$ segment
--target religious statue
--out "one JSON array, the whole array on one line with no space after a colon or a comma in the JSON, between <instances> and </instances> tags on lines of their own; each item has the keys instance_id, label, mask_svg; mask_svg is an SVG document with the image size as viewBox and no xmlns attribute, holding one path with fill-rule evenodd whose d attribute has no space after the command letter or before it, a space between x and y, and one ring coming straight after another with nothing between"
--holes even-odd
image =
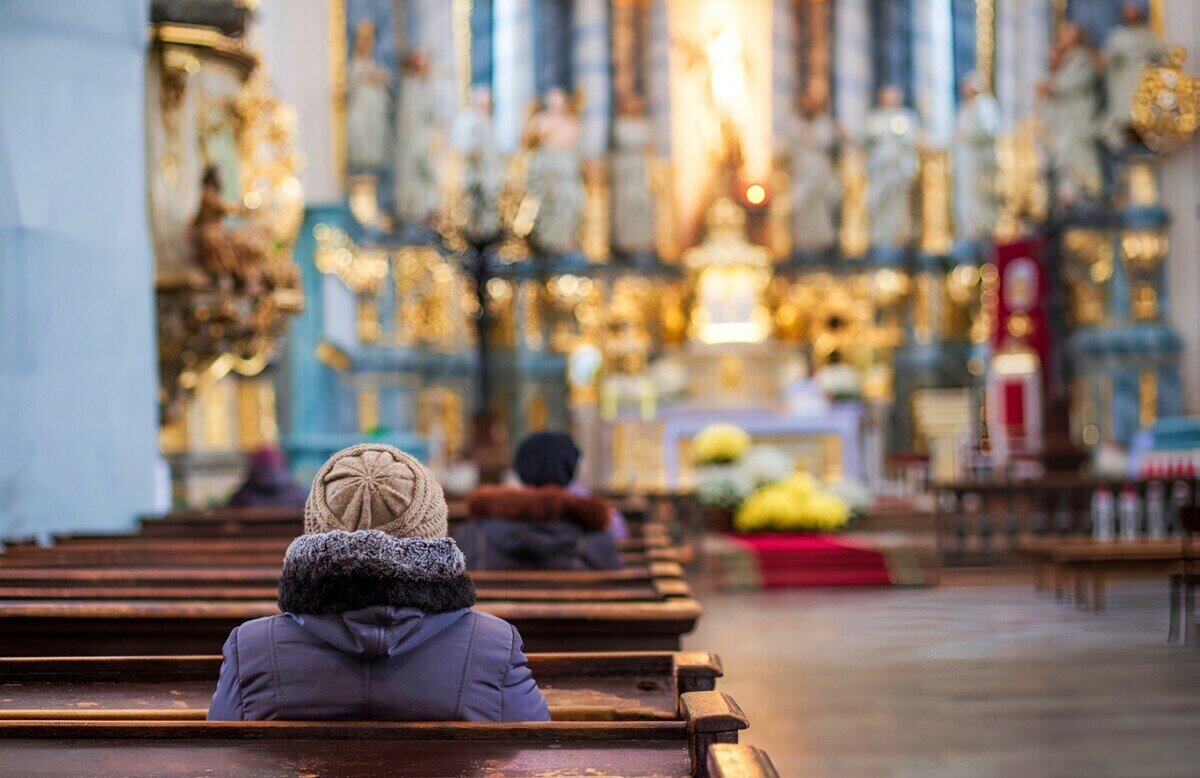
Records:
<instances>
[{"instance_id":1,"label":"religious statue","mask_svg":"<svg viewBox=\"0 0 1200 778\"><path fill-rule=\"evenodd\" d=\"M1116 152L1135 140L1131 125L1131 106L1144 65L1160 62L1166 56L1167 48L1148 23L1144 13L1137 3L1127 2L1122 6L1122 23L1111 30L1101 58L1105 68L1107 103L1100 133L1108 147Z\"/></svg>"},{"instance_id":2,"label":"religious statue","mask_svg":"<svg viewBox=\"0 0 1200 778\"><path fill-rule=\"evenodd\" d=\"M1042 120L1047 130L1050 165L1055 177L1056 198L1062 203L1069 203L1083 197L1092 198L1100 193L1102 185L1099 151L1096 142L1099 75L1096 56L1085 30L1076 23L1063 24L1058 39L1051 48L1050 77L1038 87Z\"/></svg>"},{"instance_id":3,"label":"religious statue","mask_svg":"<svg viewBox=\"0 0 1200 778\"><path fill-rule=\"evenodd\" d=\"M232 290L237 283L250 295L258 294L262 287L262 260L266 251L261 237L249 228L230 228L224 223L227 215L244 213L244 208L223 199L221 194L222 182L219 169L210 165L205 170L201 184L202 190L199 208L192 222L189 234L195 253L196 260L203 270L214 278L223 290Z\"/></svg>"},{"instance_id":4,"label":"religious statue","mask_svg":"<svg viewBox=\"0 0 1200 778\"><path fill-rule=\"evenodd\" d=\"M546 93L543 108L531 117L525 132L525 142L530 152L525 188L538 204L537 215L529 237L536 250L553 253L570 253L579 247L579 233L585 200L585 192L578 149L579 122L569 103L566 91L555 86Z\"/></svg>"},{"instance_id":5,"label":"religious statue","mask_svg":"<svg viewBox=\"0 0 1200 778\"><path fill-rule=\"evenodd\" d=\"M651 251L654 247L655 233L654 199L650 187L647 157L651 150L651 131L645 117L643 97L635 92L621 96L618 115L613 126L614 150L612 160L613 182L613 245L619 252L629 255Z\"/></svg>"},{"instance_id":6,"label":"religious statue","mask_svg":"<svg viewBox=\"0 0 1200 778\"><path fill-rule=\"evenodd\" d=\"M970 241L988 240L995 234L999 213L999 173L996 154L996 142L999 134L1000 108L997 100L987 89L984 80L973 72L962 81L960 106L956 118L953 154L955 222L957 234L962 239Z\"/></svg>"},{"instance_id":7,"label":"religious statue","mask_svg":"<svg viewBox=\"0 0 1200 778\"><path fill-rule=\"evenodd\" d=\"M915 235L912 191L919 169L917 141L919 121L915 113L904 106L901 91L892 85L879 89L876 108L867 115L864 145L867 157L869 229L871 246L876 247L905 247L911 243Z\"/></svg>"},{"instance_id":8,"label":"religious statue","mask_svg":"<svg viewBox=\"0 0 1200 778\"><path fill-rule=\"evenodd\" d=\"M375 25L365 20L356 25L354 51L348 70L346 114L347 142L347 163L353 171L376 171L385 164L388 133L389 73L374 61Z\"/></svg>"},{"instance_id":9,"label":"religious statue","mask_svg":"<svg viewBox=\"0 0 1200 778\"><path fill-rule=\"evenodd\" d=\"M441 199L433 149L435 121L429 59L422 51L412 51L403 59L397 106L395 149L393 167L393 182L396 212L403 222L424 223L437 211Z\"/></svg>"},{"instance_id":10,"label":"religious statue","mask_svg":"<svg viewBox=\"0 0 1200 778\"><path fill-rule=\"evenodd\" d=\"M471 104L455 118L451 138L454 149L461 157L463 166L462 221L473 242L486 243L497 238L501 230L499 203L505 175L503 160L495 144L492 122L492 94L488 87L474 87L471 93Z\"/></svg>"},{"instance_id":11,"label":"religious statue","mask_svg":"<svg viewBox=\"0 0 1200 778\"><path fill-rule=\"evenodd\" d=\"M793 245L796 250L803 252L821 252L831 249L838 240L837 215L843 192L834 163L841 132L822 102L807 94L801 97L794 129L791 164Z\"/></svg>"}]
</instances>

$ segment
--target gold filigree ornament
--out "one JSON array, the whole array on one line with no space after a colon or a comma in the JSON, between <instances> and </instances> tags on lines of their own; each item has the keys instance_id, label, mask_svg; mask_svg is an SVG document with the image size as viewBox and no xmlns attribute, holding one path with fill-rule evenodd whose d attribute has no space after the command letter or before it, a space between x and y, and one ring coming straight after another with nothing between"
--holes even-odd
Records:
<instances>
[{"instance_id":1,"label":"gold filigree ornament","mask_svg":"<svg viewBox=\"0 0 1200 778\"><path fill-rule=\"evenodd\" d=\"M158 114L147 125L149 147L159 150L164 182L151 182L151 211L156 230L156 290L162 419L165 424L179 417L192 393L232 371L243 376L255 376L267 366L290 317L304 308L299 270L292 258L292 247L304 215L303 193L296 175L301 163L293 144L296 121L293 111L270 94L266 69L244 40L227 37L212 29L162 23L151 28L152 40L163 56L155 70ZM209 192L206 214L194 208L191 175L212 165L234 175L233 201ZM202 229L207 254L221 247L238 260L237 273L213 274L206 264L195 234ZM190 141L179 116L190 99L197 107L197 136ZM194 77L204 70L216 74L206 82ZM228 155L214 158L213 149L228 149ZM226 216L236 217L237 224L226 224ZM204 215L202 228L194 225ZM222 147L224 137L233 142Z\"/></svg>"},{"instance_id":2,"label":"gold filigree ornament","mask_svg":"<svg viewBox=\"0 0 1200 778\"><path fill-rule=\"evenodd\" d=\"M1200 90L1198 80L1183 73L1182 66L1186 58L1186 50L1181 47L1172 47L1164 65L1144 68L1131 105L1131 114L1134 127L1148 147L1161 154L1169 153L1187 143L1200 124L1198 109L1200 102Z\"/></svg>"}]
</instances>

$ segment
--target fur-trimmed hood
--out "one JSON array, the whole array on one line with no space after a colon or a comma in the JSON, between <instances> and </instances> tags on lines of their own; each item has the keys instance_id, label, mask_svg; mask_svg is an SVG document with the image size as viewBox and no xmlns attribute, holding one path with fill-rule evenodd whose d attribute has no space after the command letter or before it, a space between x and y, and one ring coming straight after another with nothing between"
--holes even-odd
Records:
<instances>
[{"instance_id":1,"label":"fur-trimmed hood","mask_svg":"<svg viewBox=\"0 0 1200 778\"><path fill-rule=\"evenodd\" d=\"M464 556L452 538L397 538L379 530L335 531L300 536L289 545L280 578L278 605L283 612L306 615L340 614L372 607L413 608L426 614L440 614L471 607L475 601L474 584L467 574Z\"/></svg>"},{"instance_id":2,"label":"fur-trimmed hood","mask_svg":"<svg viewBox=\"0 0 1200 778\"><path fill-rule=\"evenodd\" d=\"M475 489L467 498L468 518L473 519L497 518L530 523L568 522L587 532L604 531L611 521L611 511L607 502L599 498L575 495L560 487L528 487L482 486Z\"/></svg>"}]
</instances>

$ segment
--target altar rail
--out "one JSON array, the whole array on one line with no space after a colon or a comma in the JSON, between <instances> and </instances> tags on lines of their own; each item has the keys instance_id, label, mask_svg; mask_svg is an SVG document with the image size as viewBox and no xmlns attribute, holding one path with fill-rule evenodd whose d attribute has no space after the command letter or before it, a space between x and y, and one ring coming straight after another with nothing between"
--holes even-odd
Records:
<instances>
[{"instance_id":1,"label":"altar rail","mask_svg":"<svg viewBox=\"0 0 1200 778\"><path fill-rule=\"evenodd\" d=\"M1184 505L1196 505L1199 482L1195 479L1089 479L1074 474L1024 482L961 482L934 484L930 487L935 499L938 551L943 564L949 566L976 566L1002 564L1011 561L1013 548L1018 538L1030 536L1090 536L1093 531L1093 498L1106 490L1112 497L1116 543L1121 541L1120 524L1121 496L1126 493L1133 494L1140 518L1138 537L1146 536L1153 501L1162 498L1166 534L1177 533L1179 508Z\"/></svg>"}]
</instances>

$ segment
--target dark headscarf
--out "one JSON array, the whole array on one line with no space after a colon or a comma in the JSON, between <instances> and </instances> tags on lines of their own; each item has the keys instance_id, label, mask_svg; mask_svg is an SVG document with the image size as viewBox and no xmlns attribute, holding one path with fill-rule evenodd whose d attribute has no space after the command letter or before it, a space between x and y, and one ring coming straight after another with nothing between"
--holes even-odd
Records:
<instances>
[{"instance_id":1,"label":"dark headscarf","mask_svg":"<svg viewBox=\"0 0 1200 778\"><path fill-rule=\"evenodd\" d=\"M283 453L278 448L271 446L264 446L253 452L249 459L246 478L241 486L229 500L229 505L239 507L296 507L303 508L307 495L307 489L294 482L287 468Z\"/></svg>"},{"instance_id":2,"label":"dark headscarf","mask_svg":"<svg viewBox=\"0 0 1200 778\"><path fill-rule=\"evenodd\" d=\"M580 451L570 436L560 432L538 432L527 436L518 447L514 462L514 470L521 481L528 486L554 486L565 487L574 479L580 458Z\"/></svg>"}]
</instances>

